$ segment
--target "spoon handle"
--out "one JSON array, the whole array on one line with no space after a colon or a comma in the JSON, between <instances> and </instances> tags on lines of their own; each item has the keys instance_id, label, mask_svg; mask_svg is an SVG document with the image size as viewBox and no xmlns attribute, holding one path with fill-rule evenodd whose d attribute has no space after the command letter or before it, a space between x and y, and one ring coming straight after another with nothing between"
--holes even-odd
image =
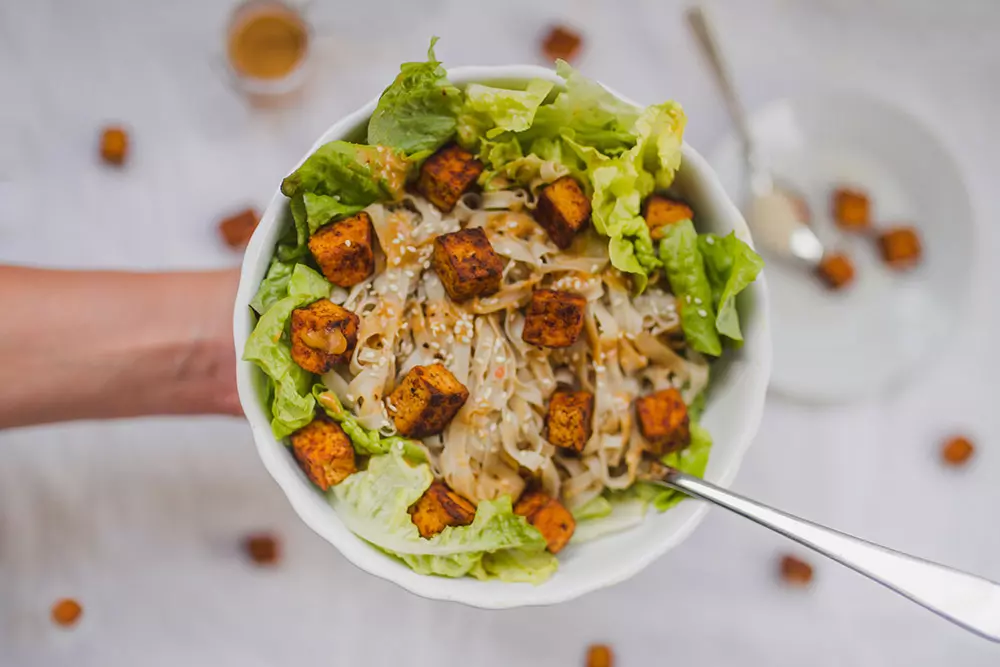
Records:
<instances>
[{"instance_id":1,"label":"spoon handle","mask_svg":"<svg viewBox=\"0 0 1000 667\"><path fill-rule=\"evenodd\" d=\"M752 137L746 112L732 78L730 70L707 12L703 7L695 6L687 11L687 19L691 29L707 59L732 121L736 128L744 147L745 154L750 170L751 184L755 192L767 192L773 187L771 180L760 160Z\"/></svg>"},{"instance_id":2,"label":"spoon handle","mask_svg":"<svg viewBox=\"0 0 1000 667\"><path fill-rule=\"evenodd\" d=\"M655 481L730 510L798 542L878 582L948 620L989 640L1000 642L1000 584L929 561L896 551L802 519L761 504L679 471L664 468L656 471Z\"/></svg>"}]
</instances>

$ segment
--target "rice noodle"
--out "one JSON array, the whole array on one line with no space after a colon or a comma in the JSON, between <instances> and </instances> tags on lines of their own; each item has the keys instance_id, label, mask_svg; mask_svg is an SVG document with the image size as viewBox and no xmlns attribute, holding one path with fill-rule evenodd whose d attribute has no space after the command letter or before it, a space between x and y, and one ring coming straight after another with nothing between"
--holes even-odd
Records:
<instances>
[{"instance_id":1,"label":"rice noodle","mask_svg":"<svg viewBox=\"0 0 1000 667\"><path fill-rule=\"evenodd\" d=\"M375 276L350 289L335 292L336 299L360 317L358 341L347 370L329 372L323 379L365 427L389 434L395 432L384 398L413 366L442 363L469 389L469 398L443 434L423 440L433 472L473 502L508 495L517 498L530 478L536 478L545 492L560 496L570 508L582 505L607 489L622 489L633 483L645 444L633 422L632 401L648 388L678 387L689 402L708 385L707 361L692 351L677 352L669 343L680 327L674 296L652 283L642 296L632 297L627 280L610 266L606 243L590 231L567 252L557 248L530 215L535 200L531 188L465 194L451 212L444 215L420 196L408 195L396 204L375 204L367 208L379 246ZM460 304L452 303L430 265L434 238L469 226L482 228L505 263L499 292ZM522 341L523 311L534 289L542 287L574 291L586 297L585 334L569 349L538 348ZM580 456L559 451L544 438L547 401L560 382L595 394L592 435ZM554 180L560 172L544 164L537 178Z\"/></svg>"}]
</instances>

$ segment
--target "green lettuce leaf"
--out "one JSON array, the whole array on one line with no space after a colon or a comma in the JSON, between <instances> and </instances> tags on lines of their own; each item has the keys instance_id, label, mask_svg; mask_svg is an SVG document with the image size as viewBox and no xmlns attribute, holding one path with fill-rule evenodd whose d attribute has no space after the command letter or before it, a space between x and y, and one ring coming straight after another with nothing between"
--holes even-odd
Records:
<instances>
[{"instance_id":1,"label":"green lettuce leaf","mask_svg":"<svg viewBox=\"0 0 1000 667\"><path fill-rule=\"evenodd\" d=\"M304 216L309 235L315 233L319 228L336 219L351 216L362 210L366 206L358 204L345 204L338 199L327 195L320 195L312 193L304 193L302 197L304 210Z\"/></svg>"},{"instance_id":2,"label":"green lettuce leaf","mask_svg":"<svg viewBox=\"0 0 1000 667\"><path fill-rule=\"evenodd\" d=\"M302 165L282 181L281 192L291 198L308 193L331 197L345 206L362 208L378 201L397 199L402 193L411 164L402 154L384 146L368 146L337 140L323 145L307 158Z\"/></svg>"},{"instance_id":3,"label":"green lettuce leaf","mask_svg":"<svg viewBox=\"0 0 1000 667\"><path fill-rule=\"evenodd\" d=\"M567 134L581 145L593 147L607 155L615 155L624 152L635 144L633 126L639 116L639 109L618 99L598 83L584 76L563 61L557 61L556 71L565 81L565 89L558 94L551 104L545 104L536 111L533 123L521 136L521 141L529 143L538 138L551 138Z\"/></svg>"},{"instance_id":4,"label":"green lettuce leaf","mask_svg":"<svg viewBox=\"0 0 1000 667\"><path fill-rule=\"evenodd\" d=\"M304 264L299 264L294 267L287 285L288 295L271 304L259 319L244 348L243 359L254 363L263 370L273 384L271 406L272 430L276 438L283 438L309 423L313 419L315 402L309 391L311 375L292 361L290 344L287 339L286 331L291 312L297 308L329 296L331 287L324 278Z\"/></svg>"},{"instance_id":5,"label":"green lettuce leaf","mask_svg":"<svg viewBox=\"0 0 1000 667\"><path fill-rule=\"evenodd\" d=\"M275 302L287 295L289 282L295 264L281 261L278 257L274 257L271 261L266 275L250 303L251 308L260 315L270 308Z\"/></svg>"},{"instance_id":6,"label":"green lettuce leaf","mask_svg":"<svg viewBox=\"0 0 1000 667\"><path fill-rule=\"evenodd\" d=\"M449 140L456 132L458 111L461 105L462 92L449 82L446 71L435 57L434 48L437 38L433 38L429 47L427 62L405 62L393 83L382 94L368 125L368 143L390 147L411 156L422 153L429 154Z\"/></svg>"},{"instance_id":7,"label":"green lettuce leaf","mask_svg":"<svg viewBox=\"0 0 1000 667\"><path fill-rule=\"evenodd\" d=\"M642 497L634 491L635 485L628 490L620 492L606 492L607 497L601 497L607 504L607 513L601 516L593 516L579 520L571 540L572 545L588 542L601 537L631 528L641 523L654 497Z\"/></svg>"},{"instance_id":8,"label":"green lettuce leaf","mask_svg":"<svg viewBox=\"0 0 1000 667\"><path fill-rule=\"evenodd\" d=\"M687 341L694 349L709 355L719 356L723 351L716 327L712 290L705 272L704 262L699 248L698 235L691 220L684 220L667 226L664 237L660 244L660 255L667 277L680 309L681 324Z\"/></svg>"},{"instance_id":9,"label":"green lettuce leaf","mask_svg":"<svg viewBox=\"0 0 1000 667\"><path fill-rule=\"evenodd\" d=\"M367 429L360 424L355 415L345 409L336 395L322 384L318 383L313 385L312 394L317 403L332 420L338 423L349 437L356 452L362 455L379 455L388 453L394 449L401 451L407 459L416 462L426 462L427 458L425 451L416 441L399 436L384 436L376 430Z\"/></svg>"},{"instance_id":10,"label":"green lettuce leaf","mask_svg":"<svg viewBox=\"0 0 1000 667\"><path fill-rule=\"evenodd\" d=\"M610 514L613 509L609 500L603 496L599 495L582 505L572 510L573 517L577 521L584 521L592 519L602 518Z\"/></svg>"},{"instance_id":11,"label":"green lettuce leaf","mask_svg":"<svg viewBox=\"0 0 1000 667\"><path fill-rule=\"evenodd\" d=\"M458 134L460 143L469 148L474 148L481 139L493 139L506 132L520 132L526 130L531 126L538 108L542 104L553 87L552 83L540 79L530 80L524 90L512 90L472 83L465 88L465 102L458 117Z\"/></svg>"},{"instance_id":12,"label":"green lettuce leaf","mask_svg":"<svg viewBox=\"0 0 1000 667\"><path fill-rule=\"evenodd\" d=\"M480 142L480 158L487 167L479 178L479 184L487 191L501 190L516 186L528 187L533 186L536 190L570 173L569 164L576 166L575 154L564 162L565 157L561 151L562 141L540 140L533 143L530 154L524 155L520 144L516 137L504 135L498 141L484 140ZM578 177L583 175L578 171ZM581 178L581 182L587 182Z\"/></svg>"},{"instance_id":13,"label":"green lettuce leaf","mask_svg":"<svg viewBox=\"0 0 1000 667\"><path fill-rule=\"evenodd\" d=\"M703 477L707 468L712 442L710 433L696 422L692 421L690 425L691 433L691 442L689 446L679 451L670 453L661 458L663 463L684 472L697 477ZM658 491L652 501L653 506L659 511L664 511L677 504L687 496L681 492L645 484Z\"/></svg>"},{"instance_id":14,"label":"green lettuce leaf","mask_svg":"<svg viewBox=\"0 0 1000 667\"><path fill-rule=\"evenodd\" d=\"M717 311L716 320L716 329L722 334L735 341L743 341L736 305L736 296L753 282L763 268L763 260L745 243L739 239L732 232L724 238L714 234L701 234L698 239L698 247L704 259L705 273L712 288L713 302Z\"/></svg>"},{"instance_id":15,"label":"green lettuce leaf","mask_svg":"<svg viewBox=\"0 0 1000 667\"><path fill-rule=\"evenodd\" d=\"M609 254L613 266L631 275L638 291L644 291L649 273L662 266L641 211L642 202L655 188L670 185L680 164L682 135L686 119L679 105L669 102L648 107L639 114L631 127L636 144L616 157L609 157L594 148L564 134L563 141L573 149L586 167L587 179L592 190L592 218L595 230L609 237Z\"/></svg>"},{"instance_id":16,"label":"green lettuce leaf","mask_svg":"<svg viewBox=\"0 0 1000 667\"><path fill-rule=\"evenodd\" d=\"M403 561L418 573L454 577L470 574L492 578L511 577L540 579L551 574L552 562L541 555L545 548L545 539L524 518L514 514L509 497L479 503L474 521L471 525L450 527L429 539L421 538L407 510L418 500L434 479L427 464L411 466L398 451L370 458L367 470L353 474L331 490L331 503L346 526L361 538ZM496 554L486 563L482 562L487 554ZM523 552L499 555L502 551Z\"/></svg>"},{"instance_id":17,"label":"green lettuce leaf","mask_svg":"<svg viewBox=\"0 0 1000 667\"><path fill-rule=\"evenodd\" d=\"M508 583L520 582L538 585L550 578L558 568L558 559L546 550L534 551L522 549L505 549L495 552L485 553L480 561L468 573L479 580L496 579Z\"/></svg>"}]
</instances>

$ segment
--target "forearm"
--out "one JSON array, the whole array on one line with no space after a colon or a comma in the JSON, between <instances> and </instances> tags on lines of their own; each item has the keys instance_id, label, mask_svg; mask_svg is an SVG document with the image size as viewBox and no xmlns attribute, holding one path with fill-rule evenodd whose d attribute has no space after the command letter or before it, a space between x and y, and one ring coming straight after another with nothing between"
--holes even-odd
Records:
<instances>
[{"instance_id":1,"label":"forearm","mask_svg":"<svg viewBox=\"0 0 1000 667\"><path fill-rule=\"evenodd\" d=\"M109 272L55 271L0 266L0 428L56 421L124 417L155 414L237 413L239 408L235 393L235 360L229 323L236 283L235 272L152 274Z\"/></svg>"}]
</instances>

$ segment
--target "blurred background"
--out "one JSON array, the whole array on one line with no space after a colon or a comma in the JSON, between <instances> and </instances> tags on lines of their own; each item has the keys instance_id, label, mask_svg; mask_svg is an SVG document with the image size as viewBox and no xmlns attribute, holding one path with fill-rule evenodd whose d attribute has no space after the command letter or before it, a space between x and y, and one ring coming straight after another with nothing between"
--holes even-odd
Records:
<instances>
[{"instance_id":1,"label":"blurred background","mask_svg":"<svg viewBox=\"0 0 1000 667\"><path fill-rule=\"evenodd\" d=\"M997 665L999 650L832 563L823 562L750 523L716 509L689 540L628 582L557 607L490 612L423 600L358 570L300 522L257 458L247 425L234 418L185 418L68 425L0 432L0 665L368 665L582 665L588 644L612 645L619 665ZM405 60L422 60L430 35L439 35L438 56L447 64L547 63L540 43L552 25L563 24L583 37L574 65L640 103L677 99L688 111L687 141L707 156L733 129L684 19L685 2L657 1L314 0L304 12L313 29L307 78L294 96L255 104L227 70L226 29L236 4L231 0L0 0L0 262L60 267L174 269L238 266L241 256L219 238L218 220L247 207L263 210L277 183L333 121L377 95ZM709 4L749 110L788 96L832 90L860 91L891 102L924 123L952 155L969 194L974 220L940 222L975 226L978 253L962 316L902 385L861 402L819 406L771 395L758 437L733 488L739 492L860 536L1000 580L1000 535L993 512L1000 502L996 377L1000 377L1000 302L989 256L1000 251L996 115L1000 102L1000 4L993 2L721 0ZM102 127L128 128L128 164L117 170L102 164L97 150ZM260 530L280 537L281 561L263 568L245 557L241 540ZM954 434L966 434L976 446L972 462L960 468L942 463L941 443ZM815 567L810 586L790 586L778 573L783 554L801 555ZM53 624L49 608L64 596L80 600L85 613L71 630Z\"/></svg>"}]
</instances>

